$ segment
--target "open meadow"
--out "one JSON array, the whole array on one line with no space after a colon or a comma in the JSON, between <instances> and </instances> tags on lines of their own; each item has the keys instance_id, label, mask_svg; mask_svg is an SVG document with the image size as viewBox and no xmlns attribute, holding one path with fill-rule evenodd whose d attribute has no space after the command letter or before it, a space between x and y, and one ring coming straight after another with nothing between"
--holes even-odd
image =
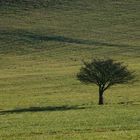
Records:
<instances>
[{"instance_id":1,"label":"open meadow","mask_svg":"<svg viewBox=\"0 0 140 140\"><path fill-rule=\"evenodd\" d=\"M140 22L140 0L37 0L0 0L0 140L90 140L140 140L140 48L140 32L139 28ZM93 58L111 58L125 63L129 69L135 71L136 79L134 83L114 86L105 92L105 105L101 106L98 105L98 88L94 85L85 85L81 83L76 79L76 75L83 64L83 60L87 61Z\"/></svg>"}]
</instances>

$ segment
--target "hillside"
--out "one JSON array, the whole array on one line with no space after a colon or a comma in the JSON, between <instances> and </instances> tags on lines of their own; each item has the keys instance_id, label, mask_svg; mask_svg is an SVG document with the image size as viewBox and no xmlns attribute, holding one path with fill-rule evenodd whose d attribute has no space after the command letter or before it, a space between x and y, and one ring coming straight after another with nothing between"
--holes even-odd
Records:
<instances>
[{"instance_id":1,"label":"hillside","mask_svg":"<svg viewBox=\"0 0 140 140\"><path fill-rule=\"evenodd\" d=\"M139 0L60 0L0 0L0 62L1 66L0 73L0 135L1 140L33 139L54 140L58 139L83 140L81 139L94 140L119 140L140 139L140 121L139 117L140 99L139 93L140 89L140 60L139 21L140 4ZM136 75L136 80L133 84L119 85L113 87L105 93L105 106L101 107L97 106L98 96L98 90L96 86L82 84L76 79L76 75L82 64L82 60L89 60L92 58L111 58L125 63L130 70L134 70Z\"/></svg>"},{"instance_id":2,"label":"hillside","mask_svg":"<svg viewBox=\"0 0 140 140\"><path fill-rule=\"evenodd\" d=\"M73 44L76 40L76 42L81 42L77 40L83 40L81 44L88 45L97 46L112 46L116 46L116 48L120 46L128 47L128 49L133 45L134 50L138 48L139 44L138 32L139 20L139 1L132 1L122 2L112 0L104 2L100 2L99 0L95 1L90 0L86 2L84 1L76 1L60 0L58 1L54 0L46 1L42 0L37 1L27 0L21 0L19 1L15 0L11 0L10 2L6 1L0 3L4 3L1 6L0 22L1 38L1 42L3 42L1 49L5 49L5 46L11 47L13 42L15 46L14 52L16 49L23 52L23 49L28 50L33 47L34 50L38 45L49 46L50 42L54 39L54 42L66 42L70 43L71 39ZM24 47L19 47L25 44ZM9 8L4 8L7 6ZM10 41L10 46L8 45Z\"/></svg>"}]
</instances>

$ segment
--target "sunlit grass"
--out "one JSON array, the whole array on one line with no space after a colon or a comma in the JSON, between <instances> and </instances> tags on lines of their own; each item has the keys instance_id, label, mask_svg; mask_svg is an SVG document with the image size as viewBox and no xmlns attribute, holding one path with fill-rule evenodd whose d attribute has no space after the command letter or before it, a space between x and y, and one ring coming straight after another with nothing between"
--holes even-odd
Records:
<instances>
[{"instance_id":1,"label":"sunlit grass","mask_svg":"<svg viewBox=\"0 0 140 140\"><path fill-rule=\"evenodd\" d=\"M82 140L109 140L140 139L140 114L139 110L140 106L140 96L139 98L140 85L139 81L140 75L140 57L139 40L138 35L139 1L135 0L119 1L108 0L104 2L89 0L88 1L80 0L72 1L64 0L46 7L39 4L34 6L28 5L25 11L24 3L6 6L2 5L0 8L0 92L0 139L5 140L11 139L14 140L20 139L51 140L55 139ZM86 85L82 84L76 79L76 75L82 65L82 59L87 61L93 58L111 58L125 63L129 69L135 71L136 79L134 83L123 85L117 85L109 89L105 93L105 105L101 107L97 105L98 101L98 88L94 85Z\"/></svg>"}]
</instances>

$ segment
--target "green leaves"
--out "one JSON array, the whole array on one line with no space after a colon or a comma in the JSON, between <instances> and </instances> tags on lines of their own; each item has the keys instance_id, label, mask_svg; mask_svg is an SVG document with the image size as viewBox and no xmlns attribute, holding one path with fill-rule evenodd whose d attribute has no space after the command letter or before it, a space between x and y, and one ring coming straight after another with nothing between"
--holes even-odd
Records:
<instances>
[{"instance_id":1,"label":"green leaves","mask_svg":"<svg viewBox=\"0 0 140 140\"><path fill-rule=\"evenodd\" d=\"M130 71L126 68L128 67L122 64L124 63L113 61L115 60L109 59L105 60L101 59L95 59L90 62L84 62L84 66L80 69L80 71L77 75L78 80L79 80L84 83L93 83L99 86L99 88L102 88L103 92L111 86L115 84L121 84L126 83L131 80L134 79L135 75L134 77L133 72Z\"/></svg>"}]
</instances>

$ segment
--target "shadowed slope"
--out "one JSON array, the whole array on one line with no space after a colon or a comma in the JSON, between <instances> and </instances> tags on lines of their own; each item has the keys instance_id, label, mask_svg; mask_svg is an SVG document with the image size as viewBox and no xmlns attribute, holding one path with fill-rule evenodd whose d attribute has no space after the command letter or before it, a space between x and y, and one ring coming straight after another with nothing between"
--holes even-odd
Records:
<instances>
[{"instance_id":1,"label":"shadowed slope","mask_svg":"<svg viewBox=\"0 0 140 140\"><path fill-rule=\"evenodd\" d=\"M136 46L132 46L125 44L113 44L113 43L97 41L93 39L94 40L88 40L72 38L63 36L55 35L42 35L29 32L23 30L19 30L11 31L11 32L6 30L2 30L0 31L1 37L0 35L0 40L5 40L6 42L7 38L12 39L18 42L19 41L26 42L27 44L27 42L32 44L42 41L53 41L67 43L71 43L85 45L91 45L102 46L119 47L138 47Z\"/></svg>"}]
</instances>

